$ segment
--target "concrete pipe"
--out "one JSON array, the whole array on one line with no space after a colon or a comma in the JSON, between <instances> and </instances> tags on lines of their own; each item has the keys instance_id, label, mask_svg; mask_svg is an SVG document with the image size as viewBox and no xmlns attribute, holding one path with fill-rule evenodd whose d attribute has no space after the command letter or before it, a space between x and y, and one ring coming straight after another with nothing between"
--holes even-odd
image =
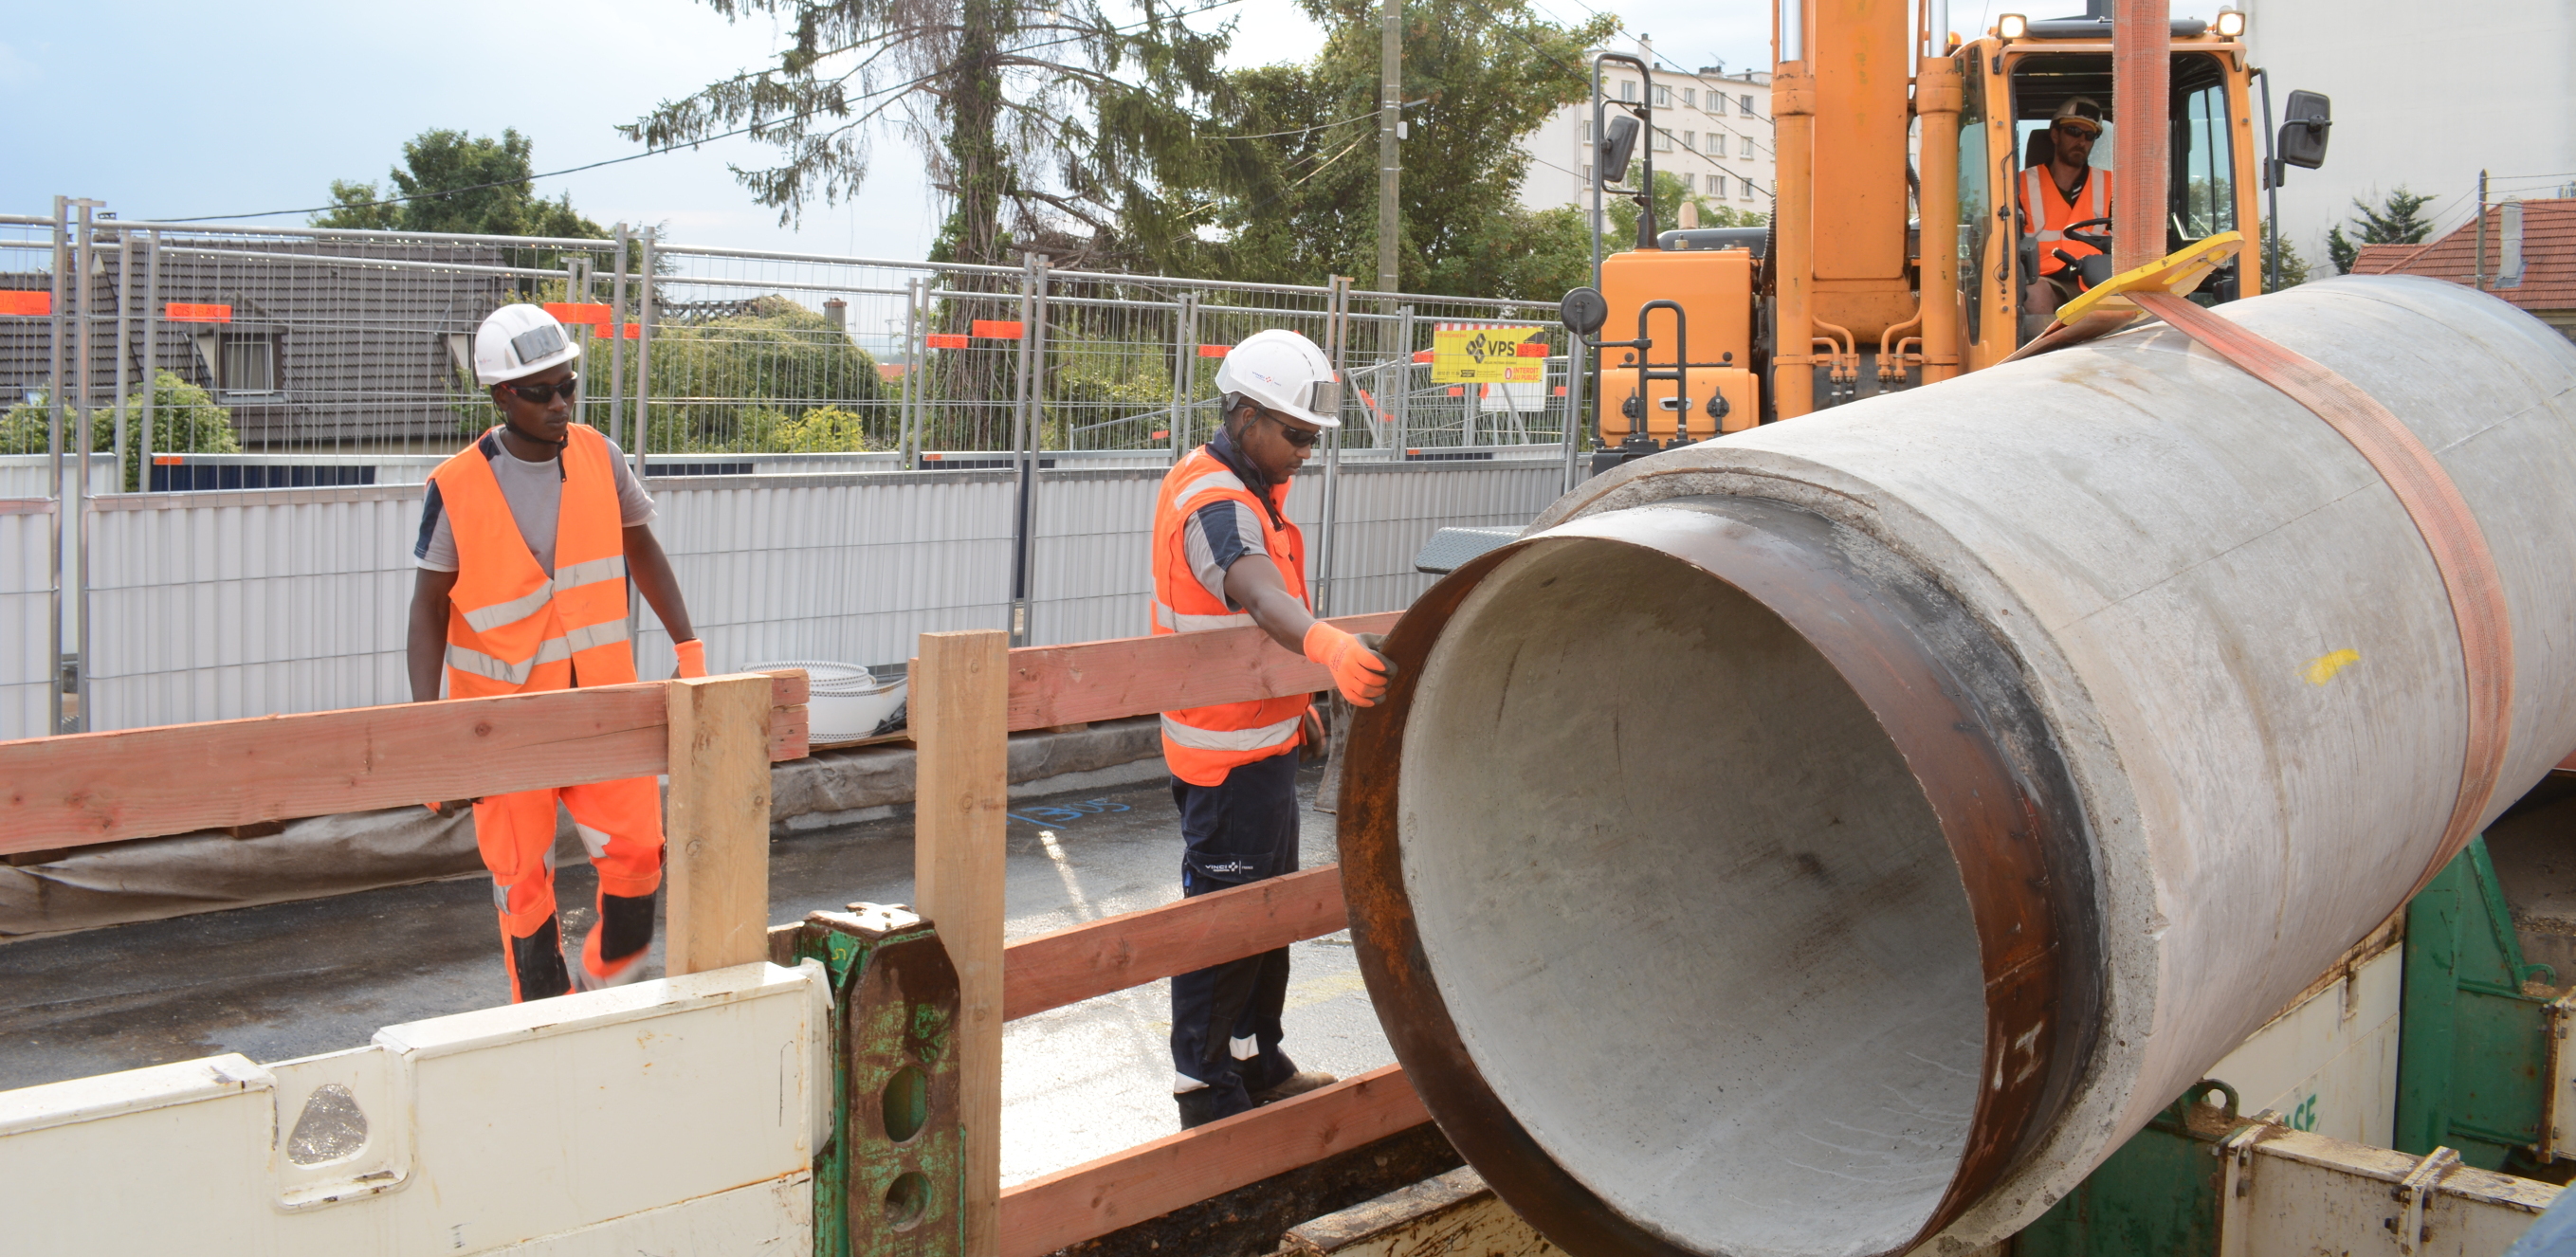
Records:
<instances>
[{"instance_id":1,"label":"concrete pipe","mask_svg":"<svg viewBox=\"0 0 2576 1257\"><path fill-rule=\"evenodd\" d=\"M2317 416L2166 326L1644 459L1568 493L1519 540L1460 570L1418 600L1387 643L1400 681L1353 725L1341 817L1345 884L1365 976L1398 1055L1445 1131L1508 1202L1570 1253L1804 1256L1964 1250L2027 1224L2401 903L2434 864L2463 781L2469 683L2459 627L2423 535L2374 468ZM2491 546L2511 629L2510 729L2496 789L2462 815L2483 825L2576 744L2576 347L2495 298L2437 281L2351 278L2227 305L2224 317L2337 371L2393 411L2446 469Z\"/></svg>"}]
</instances>

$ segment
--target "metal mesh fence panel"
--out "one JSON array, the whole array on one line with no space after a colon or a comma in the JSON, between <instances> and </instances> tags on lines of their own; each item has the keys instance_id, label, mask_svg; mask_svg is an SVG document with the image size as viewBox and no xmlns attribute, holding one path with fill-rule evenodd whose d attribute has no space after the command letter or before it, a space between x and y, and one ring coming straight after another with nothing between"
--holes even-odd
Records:
<instances>
[{"instance_id":1,"label":"metal mesh fence panel","mask_svg":"<svg viewBox=\"0 0 2576 1257\"><path fill-rule=\"evenodd\" d=\"M1008 626L1021 642L1061 642L1144 632L1153 488L1172 459L1214 431L1224 355L1256 330L1289 327L1322 344L1346 373L1344 425L1292 487L1288 508L1310 534L1310 579L1327 612L1400 607L1426 583L1409 571L1411 550L1440 523L1518 523L1559 487L1564 347L1547 305L1142 276L955 265L686 246L620 227L610 240L558 240L121 221L75 202L62 217L0 220L0 737L48 733L57 708L102 729L407 700L402 654L422 479L500 417L473 373L473 333L490 311L513 301L545 304L579 344L576 414L637 458L660 505L656 527L720 667L793 659L896 665L926 629ZM1491 388L1435 382L1429 354L1442 323L1542 325L1542 379ZM639 606L638 662L648 676L671 668L668 638ZM58 438L70 500L53 503Z\"/></svg>"}]
</instances>

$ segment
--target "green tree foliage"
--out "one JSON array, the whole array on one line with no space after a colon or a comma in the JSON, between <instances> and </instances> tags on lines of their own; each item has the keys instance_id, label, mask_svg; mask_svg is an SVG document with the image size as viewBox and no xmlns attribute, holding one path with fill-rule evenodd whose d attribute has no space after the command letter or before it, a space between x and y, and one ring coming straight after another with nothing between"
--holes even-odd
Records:
<instances>
[{"instance_id":1,"label":"green tree foliage","mask_svg":"<svg viewBox=\"0 0 2576 1257\"><path fill-rule=\"evenodd\" d=\"M874 123L888 119L921 159L952 209L933 257L972 263L1007 263L1015 247L1041 247L1064 266L1093 267L1130 261L1129 233L1161 230L1163 211L1155 189L1155 165L1192 142L1191 105L1223 87L1216 61L1231 35L1230 24L1205 34L1191 30L1165 5L1146 0L1140 17L1104 0L705 0L729 19L765 18L794 33L794 43L769 67L718 81L680 100L664 102L621 132L653 147L690 143L750 125L754 139L781 150L775 166L733 169L737 180L788 224L813 197L829 203L854 195L868 176Z\"/></svg>"},{"instance_id":2,"label":"green tree foliage","mask_svg":"<svg viewBox=\"0 0 2576 1257\"><path fill-rule=\"evenodd\" d=\"M389 171L390 186L334 179L330 193L338 207L312 217L313 225L323 227L573 238L603 238L609 233L571 208L568 194L554 201L537 197L529 180L533 172L531 140L507 128L499 140L432 128L403 144L403 164Z\"/></svg>"},{"instance_id":3,"label":"green tree foliage","mask_svg":"<svg viewBox=\"0 0 2576 1257\"><path fill-rule=\"evenodd\" d=\"M2424 242L2434 224L2420 212L2436 198L2413 193L2401 184L2377 208L2356 197L2351 201L2358 215L2347 223L2355 229L2358 240L2346 235L2342 224L2328 230L2328 253L2339 273L2350 273L2362 244L2414 244Z\"/></svg>"},{"instance_id":4,"label":"green tree foliage","mask_svg":"<svg viewBox=\"0 0 2576 1257\"><path fill-rule=\"evenodd\" d=\"M1692 204L1700 227L1760 226L1768 220L1765 215L1736 209L1689 191L1678 177L1668 171L1656 171L1654 181L1655 226L1658 233L1679 228L1682 205ZM1637 243L1638 205L1631 193L1613 190L1604 196L1604 252L1635 248Z\"/></svg>"},{"instance_id":5,"label":"green tree foliage","mask_svg":"<svg viewBox=\"0 0 2576 1257\"><path fill-rule=\"evenodd\" d=\"M2278 278L2276 290L2297 286L2311 279L2311 264L2297 251L2294 245L2280 234L2277 223L2266 224L2263 241L2266 275L2270 275L2277 271Z\"/></svg>"},{"instance_id":6,"label":"green tree foliage","mask_svg":"<svg viewBox=\"0 0 2576 1257\"><path fill-rule=\"evenodd\" d=\"M818 313L786 297L769 293L751 300L742 311L657 325L653 329L648 450L655 452L813 452L893 447L896 415L874 359ZM583 368L593 397L606 395L601 383L611 378L612 344L594 337ZM636 357L631 345L626 357L630 373Z\"/></svg>"},{"instance_id":7,"label":"green tree foliage","mask_svg":"<svg viewBox=\"0 0 2576 1257\"><path fill-rule=\"evenodd\" d=\"M156 453L239 453L242 449L228 409L216 404L206 390L167 370L154 373L152 446ZM45 453L48 447L48 400L35 400L12 406L0 419L0 454ZM140 387L126 398L130 439L126 456L124 480L127 491L141 490L141 450L140 429L144 396ZM92 450L99 454L114 450L116 412L112 405L95 408L92 418ZM65 451L77 451L77 427L66 433Z\"/></svg>"},{"instance_id":8,"label":"green tree foliage","mask_svg":"<svg viewBox=\"0 0 2576 1257\"><path fill-rule=\"evenodd\" d=\"M1329 35L1313 62L1238 70L1211 100L1212 123L1186 158L1167 163L1164 190L1185 230L1138 244L1158 269L1246 280L1319 283L1332 274L1376 276L1378 201L1376 162L1381 20L1376 0L1300 0ZM1516 142L1562 105L1588 97L1586 49L1616 29L1607 16L1571 28L1546 20L1522 0L1410 0L1403 16L1403 95L1410 132L1402 151L1400 282L1406 291L1521 296L1553 290L1556 280L1533 277L1532 254L1549 256L1534 268L1547 276L1561 269L1566 215L1519 210L1516 193L1529 159Z\"/></svg>"}]
</instances>

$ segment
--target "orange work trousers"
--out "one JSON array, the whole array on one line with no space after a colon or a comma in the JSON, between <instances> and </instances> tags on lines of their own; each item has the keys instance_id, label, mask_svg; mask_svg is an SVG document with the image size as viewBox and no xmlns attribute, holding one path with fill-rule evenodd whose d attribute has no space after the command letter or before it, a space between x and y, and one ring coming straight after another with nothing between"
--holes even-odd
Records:
<instances>
[{"instance_id":1,"label":"orange work trousers","mask_svg":"<svg viewBox=\"0 0 2576 1257\"><path fill-rule=\"evenodd\" d=\"M597 872L601 896L648 898L657 891L662 877L664 839L658 780L646 777L488 796L474 805L477 846L494 882L494 897L504 941L505 963L512 953L512 940L529 940L541 931L553 934L557 908L553 867L558 799L568 812ZM513 967L514 998L518 996L519 976Z\"/></svg>"}]
</instances>

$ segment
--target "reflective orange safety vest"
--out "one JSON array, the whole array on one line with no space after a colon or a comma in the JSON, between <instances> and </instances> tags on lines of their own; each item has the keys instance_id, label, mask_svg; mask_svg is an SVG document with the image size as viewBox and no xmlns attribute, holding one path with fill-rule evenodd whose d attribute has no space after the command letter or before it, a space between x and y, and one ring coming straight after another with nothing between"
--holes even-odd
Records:
<instances>
[{"instance_id":1,"label":"reflective orange safety vest","mask_svg":"<svg viewBox=\"0 0 2576 1257\"><path fill-rule=\"evenodd\" d=\"M609 446L597 429L574 423L561 455L563 480L555 545L555 571L550 578L522 538L492 469L492 460L504 456L497 427L439 466L432 476L450 520L458 557L458 579L451 593L446 673L451 698L490 696L622 683L637 680L627 629L628 598L622 522Z\"/></svg>"},{"instance_id":2,"label":"reflective orange safety vest","mask_svg":"<svg viewBox=\"0 0 2576 1257\"><path fill-rule=\"evenodd\" d=\"M1158 489L1152 546L1154 593L1152 633L1160 635L1253 625L1251 615L1234 611L1202 585L1189 563L1184 532L1188 516L1211 503L1224 500L1244 502L1261 524L1264 545L1292 595L1303 605L1307 598L1302 531L1285 516L1287 485L1274 486L1267 505L1230 469L1202 445L1174 465ZM1234 766L1290 752L1299 745L1301 719L1311 704L1303 694L1162 712L1162 745L1172 774L1200 786L1218 786Z\"/></svg>"},{"instance_id":3,"label":"reflective orange safety vest","mask_svg":"<svg viewBox=\"0 0 2576 1257\"><path fill-rule=\"evenodd\" d=\"M2053 255L2059 249L2079 259L2099 252L2096 248L2065 236L2066 226L2111 214L2111 171L2090 167L2083 188L2072 203L2060 192L2050 166L2044 163L2025 169L2022 179L2022 210L2025 223L2038 240L2039 272L2050 275L2066 266ZM2101 232L2099 226L2087 232Z\"/></svg>"}]
</instances>

